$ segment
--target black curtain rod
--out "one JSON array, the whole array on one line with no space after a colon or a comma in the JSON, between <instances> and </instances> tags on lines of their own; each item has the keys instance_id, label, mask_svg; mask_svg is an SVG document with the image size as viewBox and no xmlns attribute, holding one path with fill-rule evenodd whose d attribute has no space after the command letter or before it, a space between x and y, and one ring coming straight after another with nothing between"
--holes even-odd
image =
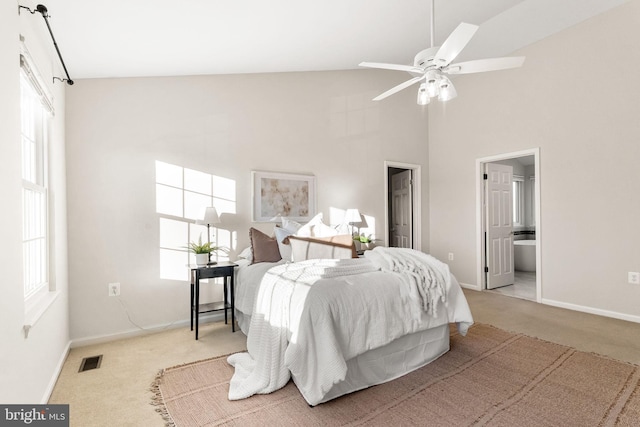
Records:
<instances>
[{"instance_id":1,"label":"black curtain rod","mask_svg":"<svg viewBox=\"0 0 640 427\"><path fill-rule=\"evenodd\" d=\"M56 79L61 81L65 81L69 85L73 85L74 83L70 77L53 34L48 20L48 12L47 7L41 4L36 5L36 10L32 10L25 6L20 5L19 9L23 8L28 10L32 15L36 12L40 13L44 19L53 42L55 48L67 78L63 79L56 77L53 78L55 83Z\"/></svg>"}]
</instances>

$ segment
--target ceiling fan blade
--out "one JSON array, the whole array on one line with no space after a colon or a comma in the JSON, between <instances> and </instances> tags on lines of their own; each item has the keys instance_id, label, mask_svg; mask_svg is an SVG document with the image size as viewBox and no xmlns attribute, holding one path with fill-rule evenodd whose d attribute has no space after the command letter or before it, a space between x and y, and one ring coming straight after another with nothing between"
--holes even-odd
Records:
<instances>
[{"instance_id":1,"label":"ceiling fan blade","mask_svg":"<svg viewBox=\"0 0 640 427\"><path fill-rule=\"evenodd\" d=\"M404 71L411 72L418 72L420 73L424 71L421 68L413 66L407 65L393 64L383 63L365 62L361 62L359 66L372 68L383 69Z\"/></svg>"},{"instance_id":2,"label":"ceiling fan blade","mask_svg":"<svg viewBox=\"0 0 640 427\"><path fill-rule=\"evenodd\" d=\"M525 59L524 55L519 57L507 57L483 59L452 64L443 71L449 74L465 74L499 70L519 67L523 65Z\"/></svg>"},{"instance_id":3,"label":"ceiling fan blade","mask_svg":"<svg viewBox=\"0 0 640 427\"><path fill-rule=\"evenodd\" d=\"M439 67L447 66L464 48L475 34L479 27L475 25L466 23L460 23L457 28L453 31L438 50L434 58L434 64Z\"/></svg>"},{"instance_id":4,"label":"ceiling fan blade","mask_svg":"<svg viewBox=\"0 0 640 427\"><path fill-rule=\"evenodd\" d=\"M419 76L411 79L394 87L383 93L374 98L373 97L373 101L378 101L383 99L402 90L423 79L425 76Z\"/></svg>"}]
</instances>

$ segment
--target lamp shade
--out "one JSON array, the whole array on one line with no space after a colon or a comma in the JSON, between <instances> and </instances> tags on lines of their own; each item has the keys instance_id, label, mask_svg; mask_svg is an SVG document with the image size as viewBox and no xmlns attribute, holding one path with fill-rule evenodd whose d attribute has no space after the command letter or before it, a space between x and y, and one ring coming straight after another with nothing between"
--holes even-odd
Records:
<instances>
[{"instance_id":1,"label":"lamp shade","mask_svg":"<svg viewBox=\"0 0 640 427\"><path fill-rule=\"evenodd\" d=\"M429 97L434 97L439 95L439 86L440 74L435 71L429 71L426 75L426 90Z\"/></svg>"},{"instance_id":2,"label":"lamp shade","mask_svg":"<svg viewBox=\"0 0 640 427\"><path fill-rule=\"evenodd\" d=\"M221 222L219 216L215 207L206 207L203 211L200 218L196 220L196 224L203 225L207 225L216 224Z\"/></svg>"},{"instance_id":3,"label":"lamp shade","mask_svg":"<svg viewBox=\"0 0 640 427\"><path fill-rule=\"evenodd\" d=\"M457 92L455 88L449 79L444 76L440 83L439 100L444 102L452 99L457 96Z\"/></svg>"},{"instance_id":4,"label":"lamp shade","mask_svg":"<svg viewBox=\"0 0 640 427\"><path fill-rule=\"evenodd\" d=\"M347 210L345 214L345 222L350 223L357 223L361 222L361 215L358 209L347 209Z\"/></svg>"},{"instance_id":5,"label":"lamp shade","mask_svg":"<svg viewBox=\"0 0 640 427\"><path fill-rule=\"evenodd\" d=\"M417 98L417 104L420 105L424 105L422 106L429 104L430 100L429 93L428 95L427 89L427 85L426 83L422 83L419 88Z\"/></svg>"}]
</instances>

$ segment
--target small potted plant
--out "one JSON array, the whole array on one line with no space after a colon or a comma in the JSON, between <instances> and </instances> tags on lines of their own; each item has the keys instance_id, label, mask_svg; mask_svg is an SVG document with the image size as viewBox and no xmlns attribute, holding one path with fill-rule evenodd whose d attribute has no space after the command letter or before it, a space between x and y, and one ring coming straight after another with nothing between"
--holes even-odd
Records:
<instances>
[{"instance_id":1,"label":"small potted plant","mask_svg":"<svg viewBox=\"0 0 640 427\"><path fill-rule=\"evenodd\" d=\"M373 248L375 239L372 239L372 235L370 235L366 236L363 232L359 235L355 234L354 239L354 241L356 245L356 249L359 251L363 251L368 250Z\"/></svg>"},{"instance_id":2,"label":"small potted plant","mask_svg":"<svg viewBox=\"0 0 640 427\"><path fill-rule=\"evenodd\" d=\"M364 233L359 234L361 235L356 234L353 238L356 244L356 249L361 251L365 251L369 249L373 249L375 240L371 238L371 234L370 233L367 237Z\"/></svg>"},{"instance_id":3,"label":"small potted plant","mask_svg":"<svg viewBox=\"0 0 640 427\"><path fill-rule=\"evenodd\" d=\"M209 264L215 264L215 262L209 262L210 257L210 253L221 249L220 247L214 246L209 242L202 243L201 235L199 236L198 243L190 242L187 248L191 252L195 254L196 262L197 266L205 266Z\"/></svg>"}]
</instances>

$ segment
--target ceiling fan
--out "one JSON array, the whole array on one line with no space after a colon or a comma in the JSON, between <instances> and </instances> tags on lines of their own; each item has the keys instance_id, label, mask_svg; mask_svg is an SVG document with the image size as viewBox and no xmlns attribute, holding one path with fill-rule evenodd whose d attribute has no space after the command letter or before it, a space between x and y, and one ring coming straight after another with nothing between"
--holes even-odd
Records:
<instances>
[{"instance_id":1,"label":"ceiling fan","mask_svg":"<svg viewBox=\"0 0 640 427\"><path fill-rule=\"evenodd\" d=\"M361 62L360 66L372 68L405 71L409 72L414 77L390 89L374 98L373 101L379 101L416 83L421 82L418 92L417 103L421 105L427 105L432 97L437 97L441 101L446 101L458 96L455 88L446 75L466 74L515 68L523 65L525 57L505 57L475 60L457 63L451 63L469 42L479 28L478 26L461 22L440 47L434 46L435 23L434 10L434 0L431 0L431 47L421 51L415 56L413 65L407 65L367 62Z\"/></svg>"}]
</instances>

